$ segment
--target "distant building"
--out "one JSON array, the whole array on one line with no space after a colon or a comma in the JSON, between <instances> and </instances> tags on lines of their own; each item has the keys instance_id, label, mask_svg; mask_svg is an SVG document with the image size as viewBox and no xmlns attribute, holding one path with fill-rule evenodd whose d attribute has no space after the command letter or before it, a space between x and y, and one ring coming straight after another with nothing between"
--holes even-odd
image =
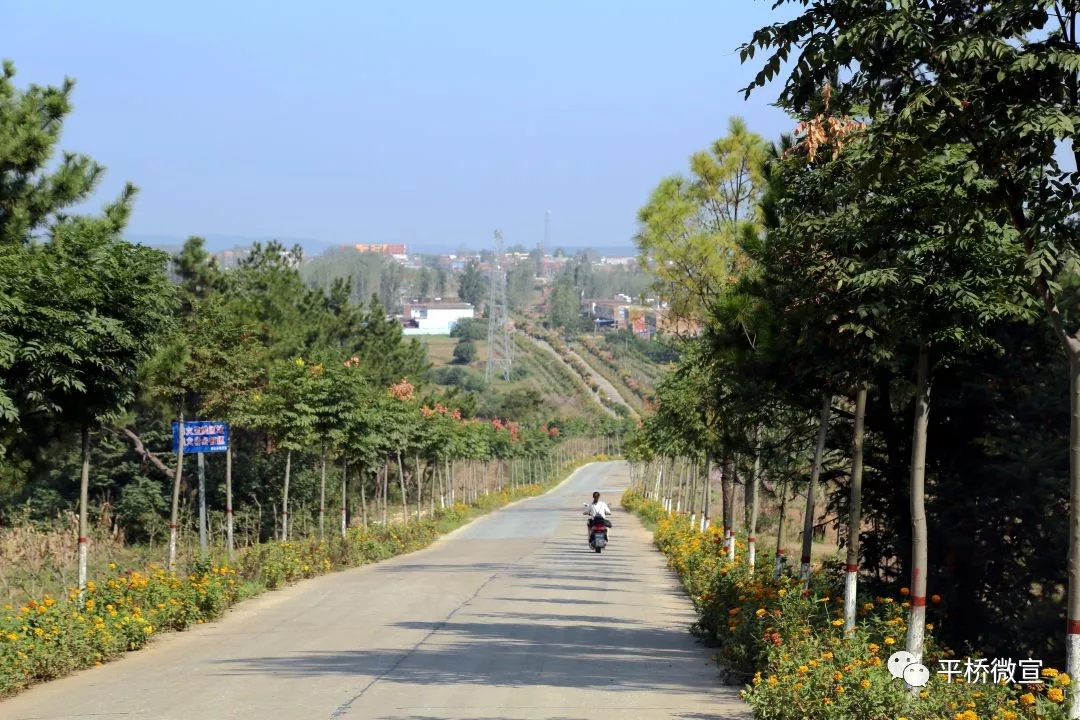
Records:
<instances>
[{"instance_id":1,"label":"distant building","mask_svg":"<svg viewBox=\"0 0 1080 720\"><path fill-rule=\"evenodd\" d=\"M438 302L426 302L405 304L402 321L404 335L449 335L458 321L463 318L475 318L475 311L472 305L468 303Z\"/></svg>"},{"instance_id":2,"label":"distant building","mask_svg":"<svg viewBox=\"0 0 1080 720\"><path fill-rule=\"evenodd\" d=\"M634 305L625 295L615 299L583 299L581 303L581 312L593 321L595 329L607 328L605 329L629 330L636 335L646 335L648 327L646 319L651 308Z\"/></svg>"},{"instance_id":3,"label":"distant building","mask_svg":"<svg viewBox=\"0 0 1080 720\"><path fill-rule=\"evenodd\" d=\"M638 261L638 258L634 256L623 256L619 257L602 257L598 264L602 266L620 266L627 267L637 265Z\"/></svg>"},{"instance_id":4,"label":"distant building","mask_svg":"<svg viewBox=\"0 0 1080 720\"><path fill-rule=\"evenodd\" d=\"M232 249L213 253L213 257L215 258L222 269L231 269L237 267L241 261L250 255L251 247L236 246Z\"/></svg>"},{"instance_id":5,"label":"distant building","mask_svg":"<svg viewBox=\"0 0 1080 720\"><path fill-rule=\"evenodd\" d=\"M404 244L354 244L350 245L342 245L343 248L351 248L362 253L372 253L385 255L389 255L399 260L406 260L408 256L407 253L407 246Z\"/></svg>"},{"instance_id":6,"label":"distant building","mask_svg":"<svg viewBox=\"0 0 1080 720\"><path fill-rule=\"evenodd\" d=\"M696 321L672 317L667 309L663 308L650 309L646 316L646 331L650 336L658 333L683 337L699 336L702 331L702 325Z\"/></svg>"}]
</instances>

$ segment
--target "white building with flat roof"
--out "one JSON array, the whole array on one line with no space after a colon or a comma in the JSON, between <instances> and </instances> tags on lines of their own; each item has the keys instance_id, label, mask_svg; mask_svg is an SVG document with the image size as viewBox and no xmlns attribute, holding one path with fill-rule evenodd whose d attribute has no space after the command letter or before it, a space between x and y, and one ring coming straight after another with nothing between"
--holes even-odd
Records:
<instances>
[{"instance_id":1,"label":"white building with flat roof","mask_svg":"<svg viewBox=\"0 0 1080 720\"><path fill-rule=\"evenodd\" d=\"M449 335L458 321L463 318L475 318L475 311L472 305L468 303L440 302L409 303L404 307L403 322L403 335Z\"/></svg>"}]
</instances>

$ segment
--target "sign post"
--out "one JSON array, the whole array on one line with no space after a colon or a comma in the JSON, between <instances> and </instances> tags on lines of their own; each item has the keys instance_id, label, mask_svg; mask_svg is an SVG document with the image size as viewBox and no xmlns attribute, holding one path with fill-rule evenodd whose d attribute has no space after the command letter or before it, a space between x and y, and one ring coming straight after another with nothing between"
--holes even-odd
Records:
<instances>
[{"instance_id":1,"label":"sign post","mask_svg":"<svg viewBox=\"0 0 1080 720\"><path fill-rule=\"evenodd\" d=\"M225 452L229 455L229 427L227 423L212 421L185 421L183 425L183 453L195 452L198 460L199 532L201 557L205 559L208 553L208 529L205 476L204 452ZM180 452L180 433L178 423L173 422L173 452ZM231 506L231 498L226 502Z\"/></svg>"}]
</instances>

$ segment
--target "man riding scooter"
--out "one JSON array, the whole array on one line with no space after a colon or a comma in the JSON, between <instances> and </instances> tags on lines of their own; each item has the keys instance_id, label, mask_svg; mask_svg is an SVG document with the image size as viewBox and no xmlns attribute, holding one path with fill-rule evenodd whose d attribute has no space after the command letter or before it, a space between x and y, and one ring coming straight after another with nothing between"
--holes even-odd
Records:
<instances>
[{"instance_id":1,"label":"man riding scooter","mask_svg":"<svg viewBox=\"0 0 1080 720\"><path fill-rule=\"evenodd\" d=\"M582 513L589 517L587 524L587 536L590 541L592 540L592 528L595 518L599 517L605 527L609 528L613 526L607 518L611 511L608 505L600 499L600 492L594 492L592 496L592 503L587 505L587 509Z\"/></svg>"}]
</instances>

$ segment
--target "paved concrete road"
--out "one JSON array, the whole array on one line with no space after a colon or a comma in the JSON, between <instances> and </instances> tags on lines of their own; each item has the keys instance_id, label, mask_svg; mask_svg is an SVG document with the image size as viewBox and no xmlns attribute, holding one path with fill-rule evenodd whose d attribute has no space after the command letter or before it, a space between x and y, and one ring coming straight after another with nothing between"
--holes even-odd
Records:
<instances>
[{"instance_id":1,"label":"paved concrete road","mask_svg":"<svg viewBox=\"0 0 1080 720\"><path fill-rule=\"evenodd\" d=\"M426 550L369 567L323 577L246 602L218 622L158 638L151 647L104 666L37 687L0 704L0 716L6 720L131 718L139 720L448 720L453 719L528 720L657 720L661 719L726 720L749 717L733 688L721 686L708 650L697 645L686 630L693 616L688 602L637 520L615 511L610 547L598 556L587 548L582 503L598 488L613 507L629 479L624 463L587 465L553 492L509 507L456 532Z\"/></svg>"}]
</instances>

